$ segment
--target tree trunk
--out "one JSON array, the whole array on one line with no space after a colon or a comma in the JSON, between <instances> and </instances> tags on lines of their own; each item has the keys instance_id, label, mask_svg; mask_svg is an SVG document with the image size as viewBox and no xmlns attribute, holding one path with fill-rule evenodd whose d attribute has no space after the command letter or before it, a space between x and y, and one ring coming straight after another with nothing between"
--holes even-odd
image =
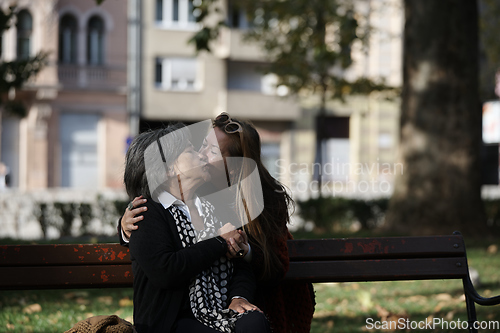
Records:
<instances>
[{"instance_id":1,"label":"tree trunk","mask_svg":"<svg viewBox=\"0 0 500 333\"><path fill-rule=\"evenodd\" d=\"M485 233L486 220L481 197L480 156L481 134L481 112L478 87L478 10L476 0L405 0L406 21L404 33L403 86L400 135L400 159L404 167L403 172L398 174L386 219L389 228L399 233L412 234L424 234L449 233L458 230L468 235Z\"/></svg>"}]
</instances>

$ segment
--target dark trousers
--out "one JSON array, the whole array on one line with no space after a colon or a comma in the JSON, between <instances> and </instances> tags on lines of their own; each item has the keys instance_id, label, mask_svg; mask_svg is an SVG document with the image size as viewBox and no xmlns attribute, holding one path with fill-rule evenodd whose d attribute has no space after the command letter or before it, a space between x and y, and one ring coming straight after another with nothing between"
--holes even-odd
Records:
<instances>
[{"instance_id":1,"label":"dark trousers","mask_svg":"<svg viewBox=\"0 0 500 333\"><path fill-rule=\"evenodd\" d=\"M268 321L262 313L255 311L247 314L238 319L235 326L235 333L271 333L270 327ZM220 333L220 332L204 325L193 317L188 316L179 318L176 325L175 333Z\"/></svg>"}]
</instances>

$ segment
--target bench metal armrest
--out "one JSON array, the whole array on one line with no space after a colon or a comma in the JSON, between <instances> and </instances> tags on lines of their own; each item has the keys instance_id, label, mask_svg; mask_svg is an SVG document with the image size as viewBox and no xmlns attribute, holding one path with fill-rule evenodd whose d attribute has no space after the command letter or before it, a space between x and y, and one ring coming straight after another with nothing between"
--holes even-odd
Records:
<instances>
[{"instance_id":1,"label":"bench metal armrest","mask_svg":"<svg viewBox=\"0 0 500 333\"><path fill-rule=\"evenodd\" d=\"M464 289L467 295L468 296L476 303L485 306L491 306L500 304L500 295L488 298L483 297L478 294L473 285L469 277L463 279L463 281Z\"/></svg>"}]
</instances>

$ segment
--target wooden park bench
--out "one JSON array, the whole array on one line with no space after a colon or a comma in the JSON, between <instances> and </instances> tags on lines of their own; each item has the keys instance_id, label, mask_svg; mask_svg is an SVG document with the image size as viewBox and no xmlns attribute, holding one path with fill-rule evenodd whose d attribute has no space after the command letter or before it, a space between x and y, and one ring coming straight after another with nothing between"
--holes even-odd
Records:
<instances>
[{"instance_id":1,"label":"wooden park bench","mask_svg":"<svg viewBox=\"0 0 500 333\"><path fill-rule=\"evenodd\" d=\"M470 280L464 240L460 232L447 236L367 238L296 240L289 241L290 269L285 278L291 280L303 280L316 283L325 282L350 282L439 279L461 279L463 283L470 332L476 332L471 323L476 321L475 303L482 305L500 305L500 296L485 298L479 296ZM128 249L117 244L77 244L75 245L14 245L0 246L0 290L130 287L133 285L133 277Z\"/></svg>"}]
</instances>

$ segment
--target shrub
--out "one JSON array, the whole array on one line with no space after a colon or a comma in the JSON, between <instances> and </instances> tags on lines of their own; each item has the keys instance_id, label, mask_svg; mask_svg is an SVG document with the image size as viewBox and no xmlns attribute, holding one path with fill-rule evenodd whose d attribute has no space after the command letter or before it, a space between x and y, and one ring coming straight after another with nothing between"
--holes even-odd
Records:
<instances>
[{"instance_id":1,"label":"shrub","mask_svg":"<svg viewBox=\"0 0 500 333\"><path fill-rule=\"evenodd\" d=\"M306 220L314 222L316 228L327 230L331 231L336 228L348 229L354 222L358 221L363 229L373 229L379 226L383 223L384 218L388 205L388 199L384 198L371 200L351 199L340 197L319 197L297 202L299 209L299 215Z\"/></svg>"}]
</instances>

